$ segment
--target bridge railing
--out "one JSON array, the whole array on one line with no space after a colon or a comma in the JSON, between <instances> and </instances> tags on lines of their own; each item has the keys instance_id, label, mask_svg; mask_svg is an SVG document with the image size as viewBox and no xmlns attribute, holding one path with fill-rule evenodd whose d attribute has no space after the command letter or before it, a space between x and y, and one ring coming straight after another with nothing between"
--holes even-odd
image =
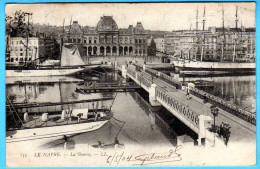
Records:
<instances>
[{"instance_id":1,"label":"bridge railing","mask_svg":"<svg viewBox=\"0 0 260 169\"><path fill-rule=\"evenodd\" d=\"M142 76L143 75L137 74L137 80L142 84L149 88L151 87L152 83L153 82L151 82L147 79Z\"/></svg>"},{"instance_id":2,"label":"bridge railing","mask_svg":"<svg viewBox=\"0 0 260 169\"><path fill-rule=\"evenodd\" d=\"M182 83L174 79L174 78L163 73L149 68L146 68L145 71L146 72L154 76L156 76L156 77L161 79L174 86L176 86L176 88L181 88L182 84Z\"/></svg>"},{"instance_id":3,"label":"bridge railing","mask_svg":"<svg viewBox=\"0 0 260 169\"><path fill-rule=\"evenodd\" d=\"M165 102L165 103L176 111L183 117L197 127L199 127L199 119L198 116L200 115L191 110L187 107L183 105L177 101L172 97L170 96L164 91L157 87L156 90L156 97L157 97Z\"/></svg>"},{"instance_id":4,"label":"bridge railing","mask_svg":"<svg viewBox=\"0 0 260 169\"><path fill-rule=\"evenodd\" d=\"M191 88L190 90L192 95L193 94L201 98L205 97L207 98L209 102L213 103L217 106L236 116L254 125L256 125L256 114L253 113L244 109L239 106L232 104L231 104L220 98L208 93L203 91L196 88Z\"/></svg>"},{"instance_id":5,"label":"bridge railing","mask_svg":"<svg viewBox=\"0 0 260 169\"><path fill-rule=\"evenodd\" d=\"M135 78L136 78L136 71L129 69L127 69L127 73L128 73Z\"/></svg>"}]
</instances>

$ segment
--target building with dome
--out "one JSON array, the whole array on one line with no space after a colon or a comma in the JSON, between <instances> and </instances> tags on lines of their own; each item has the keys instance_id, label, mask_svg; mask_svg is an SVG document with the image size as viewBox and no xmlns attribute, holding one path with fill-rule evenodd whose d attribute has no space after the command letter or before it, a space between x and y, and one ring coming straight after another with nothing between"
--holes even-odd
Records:
<instances>
[{"instance_id":1,"label":"building with dome","mask_svg":"<svg viewBox=\"0 0 260 169\"><path fill-rule=\"evenodd\" d=\"M80 26L76 20L71 25L67 33L68 42L82 45L84 50L83 55L88 56L121 56L128 55L143 56L147 56L147 34L142 25L141 22L137 22L136 26L130 25L125 29L120 29L115 21L112 16L102 16L98 22L96 27L91 27L87 26L83 27Z\"/></svg>"}]
</instances>

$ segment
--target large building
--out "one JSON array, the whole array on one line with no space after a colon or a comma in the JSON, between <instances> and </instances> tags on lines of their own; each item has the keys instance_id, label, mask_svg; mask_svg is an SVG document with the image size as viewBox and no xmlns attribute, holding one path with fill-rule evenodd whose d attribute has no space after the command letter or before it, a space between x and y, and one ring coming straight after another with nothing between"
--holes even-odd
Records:
<instances>
[{"instance_id":1,"label":"large building","mask_svg":"<svg viewBox=\"0 0 260 169\"><path fill-rule=\"evenodd\" d=\"M28 47L27 44L27 38L19 37L10 37L8 40L8 50L10 54L6 57L6 63L9 65L17 65L30 62L39 61L43 61L48 58L55 58L55 54L57 55L59 48L58 46L55 46L55 40L53 39L47 38L33 37L29 37L28 40Z\"/></svg>"},{"instance_id":2,"label":"large building","mask_svg":"<svg viewBox=\"0 0 260 169\"><path fill-rule=\"evenodd\" d=\"M82 51L83 55L90 56L109 56L114 55L118 56L126 55L147 56L147 34L142 25L141 22L137 22L136 26L130 25L125 29L120 29L117 25L112 16L102 16L96 27L81 27L76 20L70 27L70 28L66 33L67 38L69 43L81 44L84 50Z\"/></svg>"},{"instance_id":3,"label":"large building","mask_svg":"<svg viewBox=\"0 0 260 169\"><path fill-rule=\"evenodd\" d=\"M6 58L6 64L17 65L19 65L19 63L30 62L39 58L39 48L43 42L38 38L34 37L30 37L28 40L28 47L26 51L27 41L27 39L26 38L18 37L11 37L9 40L9 46L10 56Z\"/></svg>"}]
</instances>

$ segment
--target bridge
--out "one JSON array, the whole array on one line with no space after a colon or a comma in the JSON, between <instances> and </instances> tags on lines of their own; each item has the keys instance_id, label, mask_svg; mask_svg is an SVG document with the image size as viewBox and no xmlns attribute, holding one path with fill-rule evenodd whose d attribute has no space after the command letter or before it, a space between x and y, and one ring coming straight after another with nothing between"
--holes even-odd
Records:
<instances>
[{"instance_id":1,"label":"bridge","mask_svg":"<svg viewBox=\"0 0 260 169\"><path fill-rule=\"evenodd\" d=\"M216 119L216 125L220 125L221 122L228 123L231 127L231 134L230 141L255 141L256 137L256 129L255 122L256 118L255 114L248 112L237 106L231 105L221 99L197 89L194 85L183 86L180 82L165 74L152 69L147 68L144 64L143 66L137 65L130 65L126 67L126 65L117 65L118 69L122 72L122 77L132 79L135 83L140 85L145 90L149 93L149 101L152 106L163 106L170 112L198 135L198 144L202 145L206 143L212 145L223 145L224 143L221 137L218 136L210 130L213 119L213 116L211 112L211 105L213 104L219 107L219 113ZM186 94L186 90L192 95L191 99L187 99ZM203 100L207 98L208 102L206 104Z\"/></svg>"}]
</instances>

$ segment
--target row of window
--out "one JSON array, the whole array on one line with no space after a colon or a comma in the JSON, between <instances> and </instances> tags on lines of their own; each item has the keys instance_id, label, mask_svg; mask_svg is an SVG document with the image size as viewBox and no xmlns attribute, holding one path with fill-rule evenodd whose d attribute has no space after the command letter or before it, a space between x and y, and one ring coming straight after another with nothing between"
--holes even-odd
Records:
<instances>
[{"instance_id":1,"label":"row of window","mask_svg":"<svg viewBox=\"0 0 260 169\"><path fill-rule=\"evenodd\" d=\"M138 50L140 55L141 54L143 50L143 55L144 54L146 53L146 50L144 49L142 50L142 49L137 50L139 49L135 49L135 54L138 54Z\"/></svg>"},{"instance_id":2,"label":"row of window","mask_svg":"<svg viewBox=\"0 0 260 169\"><path fill-rule=\"evenodd\" d=\"M20 58L21 59L15 58L11 58L10 61L11 62L17 61L15 62L21 61L19 62L27 61L31 61L33 59L29 58L24 58L26 59Z\"/></svg>"},{"instance_id":3,"label":"row of window","mask_svg":"<svg viewBox=\"0 0 260 169\"><path fill-rule=\"evenodd\" d=\"M16 47L12 47L11 46L10 51L26 51L26 48ZM28 51L32 51L33 47L29 47L28 50Z\"/></svg>"},{"instance_id":4,"label":"row of window","mask_svg":"<svg viewBox=\"0 0 260 169\"><path fill-rule=\"evenodd\" d=\"M11 40L11 45L15 45L24 44L26 43L26 40ZM29 44L33 44L36 45L38 40L29 40Z\"/></svg>"}]
</instances>

